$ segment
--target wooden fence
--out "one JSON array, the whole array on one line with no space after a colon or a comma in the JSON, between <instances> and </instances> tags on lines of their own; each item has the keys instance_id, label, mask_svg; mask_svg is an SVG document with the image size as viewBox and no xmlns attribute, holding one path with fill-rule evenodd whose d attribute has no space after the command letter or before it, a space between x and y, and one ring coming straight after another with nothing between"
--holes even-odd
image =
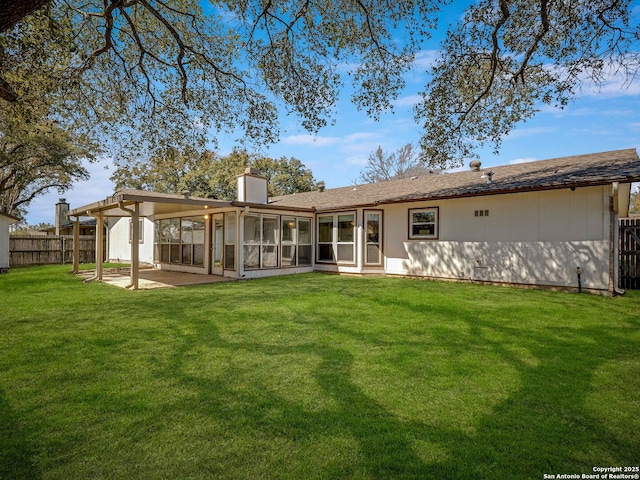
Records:
<instances>
[{"instance_id":1,"label":"wooden fence","mask_svg":"<svg viewBox=\"0 0 640 480\"><path fill-rule=\"evenodd\" d=\"M626 218L620 220L619 241L619 260L620 274L619 287L625 289L640 289L640 218Z\"/></svg>"},{"instance_id":2,"label":"wooden fence","mask_svg":"<svg viewBox=\"0 0 640 480\"><path fill-rule=\"evenodd\" d=\"M64 235L56 236L48 235L44 236L10 236L9 243L9 251L10 249L9 262L11 267L18 266L38 265L47 264L64 264L73 262L73 235ZM95 262L95 242L96 240L94 236L80 236L79 245L80 263L91 263Z\"/></svg>"}]
</instances>

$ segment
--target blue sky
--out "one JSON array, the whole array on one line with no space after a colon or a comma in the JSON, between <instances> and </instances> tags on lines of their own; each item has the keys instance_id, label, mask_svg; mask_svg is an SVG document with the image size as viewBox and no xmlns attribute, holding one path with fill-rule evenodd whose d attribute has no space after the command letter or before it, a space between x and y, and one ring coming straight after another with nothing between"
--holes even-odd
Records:
<instances>
[{"instance_id":1,"label":"blue sky","mask_svg":"<svg viewBox=\"0 0 640 480\"><path fill-rule=\"evenodd\" d=\"M437 55L438 38L425 43L426 49L417 55L415 68L406 77L406 89L395 103L393 112L383 114L377 123L355 108L349 101L350 92L345 90L337 107L334 125L326 127L316 135L311 135L302 128L296 118L283 116L281 126L281 138L277 144L262 149L260 153L276 158L283 156L299 158L313 173L315 178L326 183L327 189L353 184L365 166L369 154L380 146L389 153L408 143L417 144L421 131L413 118L412 106L419 100L417 95L427 81L426 70L431 60ZM578 97L563 110L544 107L536 117L520 125L504 138L500 153L496 156L489 148L479 151L483 167L501 165L517 162L541 160L564 156L628 148L640 149L640 77L626 86L623 78L612 75L600 89L588 84L584 85ZM110 159L87 165L92 178L85 182L78 182L73 189L61 194L54 191L33 201L28 209L27 222L32 225L44 222L53 223L55 204L62 195L74 208L103 199L112 194L115 187L109 179L113 169ZM234 146L234 135L218 136L220 154L227 154ZM636 15L640 15L639 2L634 2ZM457 11L449 11L448 18L456 17Z\"/></svg>"}]
</instances>

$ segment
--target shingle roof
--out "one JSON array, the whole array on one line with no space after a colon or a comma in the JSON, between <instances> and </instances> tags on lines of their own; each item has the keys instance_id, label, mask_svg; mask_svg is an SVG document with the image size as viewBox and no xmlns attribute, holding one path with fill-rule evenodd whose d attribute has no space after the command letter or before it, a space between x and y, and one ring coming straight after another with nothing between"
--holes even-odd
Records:
<instances>
[{"instance_id":1,"label":"shingle roof","mask_svg":"<svg viewBox=\"0 0 640 480\"><path fill-rule=\"evenodd\" d=\"M318 210L326 210L409 201L432 200L471 196L476 196L608 184L614 182L640 182L640 159L635 149L621 150L551 159L547 160L484 168L481 172L471 170L453 173L424 175L410 179L405 179L316 191L276 197L272 198L270 202L273 206L314 208ZM487 172L493 172L491 184L486 176Z\"/></svg>"}]
</instances>

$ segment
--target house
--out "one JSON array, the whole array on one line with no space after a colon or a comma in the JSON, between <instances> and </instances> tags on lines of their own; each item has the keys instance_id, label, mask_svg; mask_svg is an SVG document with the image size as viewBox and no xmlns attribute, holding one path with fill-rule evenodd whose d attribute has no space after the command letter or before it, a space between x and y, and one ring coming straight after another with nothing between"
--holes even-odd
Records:
<instances>
[{"instance_id":1,"label":"house","mask_svg":"<svg viewBox=\"0 0 640 480\"><path fill-rule=\"evenodd\" d=\"M0 211L0 273L5 273L9 271L10 262L9 261L10 254L9 237L9 226L19 221L19 218Z\"/></svg>"},{"instance_id":2,"label":"house","mask_svg":"<svg viewBox=\"0 0 640 480\"><path fill-rule=\"evenodd\" d=\"M105 227L109 234L106 236L105 257L110 262L131 262L131 246L133 230L132 221L130 217L110 217L105 220ZM154 236L155 228L154 223L150 218L142 217L139 220L139 262L147 264L154 264Z\"/></svg>"},{"instance_id":3,"label":"house","mask_svg":"<svg viewBox=\"0 0 640 480\"><path fill-rule=\"evenodd\" d=\"M43 231L45 233L49 235L71 235L73 232L73 228L74 224L68 220L67 215L70 209L70 205L65 198L59 198L58 202L55 206L55 213L54 226ZM80 235L89 236L95 236L96 224L96 219L86 215L81 217L79 221Z\"/></svg>"},{"instance_id":4,"label":"house","mask_svg":"<svg viewBox=\"0 0 640 480\"><path fill-rule=\"evenodd\" d=\"M356 274L396 275L562 288L578 288L578 271L583 289L614 293L618 284L618 217L627 216L632 182L640 181L640 160L635 148L482 169L479 161L472 162L468 171L444 174L432 174L374 184L360 185L267 198L267 179L251 168L238 178L238 199L231 202L180 195L161 194L136 190L120 190L107 199L70 211L72 218L87 212L101 221L119 218L130 219L132 286L137 289L141 217L153 222L153 263L156 268L231 277L241 279L315 271ZM145 227L144 241L151 235Z\"/></svg>"}]
</instances>

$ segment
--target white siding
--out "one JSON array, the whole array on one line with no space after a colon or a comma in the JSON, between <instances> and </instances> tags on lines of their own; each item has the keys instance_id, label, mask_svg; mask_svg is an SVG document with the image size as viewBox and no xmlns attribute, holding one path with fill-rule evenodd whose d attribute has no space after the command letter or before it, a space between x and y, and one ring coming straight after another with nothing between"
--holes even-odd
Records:
<instances>
[{"instance_id":1,"label":"white siding","mask_svg":"<svg viewBox=\"0 0 640 480\"><path fill-rule=\"evenodd\" d=\"M576 266L583 267L583 288L607 289L609 273L609 187L590 187L585 188L490 196L387 206L385 210L385 271L390 274L414 275L445 278L556 286L577 286ZM409 208L439 207L439 238L435 240L408 240ZM489 216L473 216L476 210L489 211Z\"/></svg>"},{"instance_id":2,"label":"white siding","mask_svg":"<svg viewBox=\"0 0 640 480\"><path fill-rule=\"evenodd\" d=\"M131 262L131 245L129 242L130 230L130 217L124 217L109 219L108 224L108 245L107 258L111 261ZM143 232L141 232L144 242L140 243L139 260L142 263L153 264L154 232L154 223L150 220L144 217L143 222Z\"/></svg>"}]
</instances>

